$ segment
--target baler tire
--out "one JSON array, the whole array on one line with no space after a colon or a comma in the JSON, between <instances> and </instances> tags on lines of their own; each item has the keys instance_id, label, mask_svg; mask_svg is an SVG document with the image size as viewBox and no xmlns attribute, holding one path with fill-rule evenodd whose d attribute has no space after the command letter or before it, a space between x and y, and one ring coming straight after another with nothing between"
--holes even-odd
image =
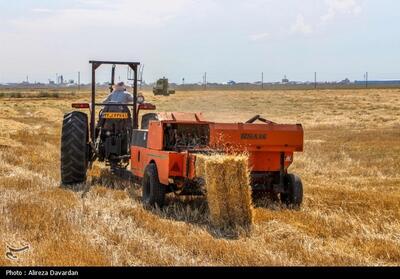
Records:
<instances>
[{"instance_id":1,"label":"baler tire","mask_svg":"<svg viewBox=\"0 0 400 279\"><path fill-rule=\"evenodd\" d=\"M145 168L144 175L142 181L142 201L145 207L149 208L158 206L160 208L164 207L166 191L166 187L159 182L157 167L155 163L151 163Z\"/></svg>"},{"instance_id":2,"label":"baler tire","mask_svg":"<svg viewBox=\"0 0 400 279\"><path fill-rule=\"evenodd\" d=\"M85 113L75 111L65 114L64 116L62 128L61 145L61 187L73 190L75 190L77 184L85 183L87 178L88 158L88 119Z\"/></svg>"},{"instance_id":3,"label":"baler tire","mask_svg":"<svg viewBox=\"0 0 400 279\"><path fill-rule=\"evenodd\" d=\"M298 209L301 205L303 200L303 187L301 179L297 175L293 174L288 174L286 177L286 193L282 193L280 194L281 202L285 204L290 208Z\"/></svg>"}]
</instances>

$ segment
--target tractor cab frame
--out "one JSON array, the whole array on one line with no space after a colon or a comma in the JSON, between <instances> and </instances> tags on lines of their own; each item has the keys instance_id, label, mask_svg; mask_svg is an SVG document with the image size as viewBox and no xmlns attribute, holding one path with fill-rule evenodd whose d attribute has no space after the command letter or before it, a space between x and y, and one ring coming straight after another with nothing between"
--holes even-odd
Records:
<instances>
[{"instance_id":1,"label":"tractor cab frame","mask_svg":"<svg viewBox=\"0 0 400 279\"><path fill-rule=\"evenodd\" d=\"M104 162L109 166L113 172L121 171L125 170L129 163L130 159L130 146L134 130L138 128L138 119L140 110L151 110L156 109L154 105L148 103L144 103L144 97L138 94L138 74L140 62L114 61L107 61L91 60L89 62L91 66L91 98L90 103L73 103L72 107L76 109L89 109L89 115L79 111L73 111L64 115L62 134L61 163L62 184L67 185L71 185L85 181L87 168L90 168L95 160ZM127 66L133 71L132 86L132 93L133 99L132 103L105 103L96 101L96 70L103 65L112 65L109 91L112 92L115 79L115 72L116 66ZM99 119L97 120L96 107L102 107L99 114Z\"/></svg>"},{"instance_id":2,"label":"tractor cab frame","mask_svg":"<svg viewBox=\"0 0 400 279\"><path fill-rule=\"evenodd\" d=\"M104 107L111 106L120 106L122 105L133 108L132 118L132 122L131 129L137 129L138 125L138 76L138 66L141 64L138 62L132 62L102 61L92 60L88 62L91 64L92 81L91 90L91 103L90 126L90 130L91 140L93 143L96 139L96 135L95 131L96 125L96 106L100 106ZM110 92L112 92L115 81L115 71L116 65L126 65L130 67L133 71L133 103L129 104L110 104L96 103L96 70L104 64L112 65L111 77L110 88Z\"/></svg>"}]
</instances>

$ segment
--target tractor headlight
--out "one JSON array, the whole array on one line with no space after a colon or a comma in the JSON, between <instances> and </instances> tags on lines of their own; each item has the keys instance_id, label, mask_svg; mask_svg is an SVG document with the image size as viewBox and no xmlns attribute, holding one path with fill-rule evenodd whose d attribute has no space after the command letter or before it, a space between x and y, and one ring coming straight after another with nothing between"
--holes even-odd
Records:
<instances>
[{"instance_id":1,"label":"tractor headlight","mask_svg":"<svg viewBox=\"0 0 400 279\"><path fill-rule=\"evenodd\" d=\"M145 99L143 95L139 95L137 98L138 105L139 104L140 104L144 103Z\"/></svg>"}]
</instances>

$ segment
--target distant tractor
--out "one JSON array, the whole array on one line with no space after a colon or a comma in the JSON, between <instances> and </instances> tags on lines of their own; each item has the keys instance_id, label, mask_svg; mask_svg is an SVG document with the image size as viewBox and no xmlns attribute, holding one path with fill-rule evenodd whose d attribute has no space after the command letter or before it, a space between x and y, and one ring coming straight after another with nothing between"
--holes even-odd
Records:
<instances>
[{"instance_id":1,"label":"distant tractor","mask_svg":"<svg viewBox=\"0 0 400 279\"><path fill-rule=\"evenodd\" d=\"M169 87L169 83L167 78L163 77L163 78L157 80L157 81L154 87L153 86L153 91L154 95L162 95L167 96L175 93L175 90L170 90Z\"/></svg>"}]
</instances>

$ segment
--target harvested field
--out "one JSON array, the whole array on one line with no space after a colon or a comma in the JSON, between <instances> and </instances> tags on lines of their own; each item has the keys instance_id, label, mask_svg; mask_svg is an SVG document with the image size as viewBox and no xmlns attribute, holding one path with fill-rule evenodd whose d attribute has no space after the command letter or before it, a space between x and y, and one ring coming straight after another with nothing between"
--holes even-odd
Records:
<instances>
[{"instance_id":1,"label":"harvested field","mask_svg":"<svg viewBox=\"0 0 400 279\"><path fill-rule=\"evenodd\" d=\"M383 90L235 91L201 91L177 92L169 97L155 97L144 91L146 99L157 104L158 111L203 111L210 120L232 122L245 121L256 114L279 123L303 123L305 130L305 151L295 155L291 170L302 178L304 186L304 203L300 211L292 211L270 200L260 200L255 202L253 227L248 235L232 235L215 228L212 224L207 204L204 198L177 198L172 195L168 196L166 209L149 211L142 208L140 187L112 179L110 173L101 165L96 165L86 186L81 191L71 192L59 188L60 128L63 113L71 110L69 103L89 100L89 92L72 94L60 92L50 98L40 97L40 92L23 92L24 99L0 94L0 240L0 265L214 265L383 265L400 266L400 89ZM17 246L29 245L29 250L19 254L16 260L5 258L6 244Z\"/></svg>"}]
</instances>

